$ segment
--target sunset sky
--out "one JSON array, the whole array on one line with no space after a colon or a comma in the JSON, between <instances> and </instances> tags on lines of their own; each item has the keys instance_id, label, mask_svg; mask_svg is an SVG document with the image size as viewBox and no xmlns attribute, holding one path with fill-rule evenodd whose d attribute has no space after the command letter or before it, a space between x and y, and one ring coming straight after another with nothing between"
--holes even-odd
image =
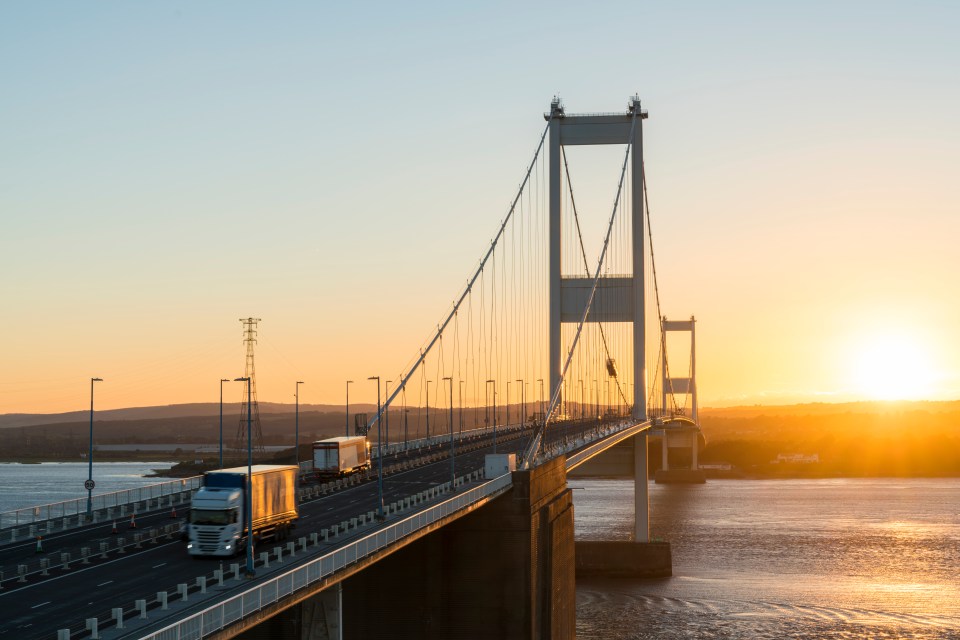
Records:
<instances>
[{"instance_id":1,"label":"sunset sky","mask_svg":"<svg viewBox=\"0 0 960 640\"><path fill-rule=\"evenodd\" d=\"M960 397L960 16L960 4L939 2L667 3L464 3L16 2L0 5L0 283L5 339L0 362L0 413L69 411L88 405L90 376L102 377L97 404L102 408L217 401L219 378L243 375L240 317L262 317L257 359L260 400L290 402L298 379L303 403L342 403L344 381L401 368L462 288L504 215L537 142L552 95L560 95L569 112L622 111L635 92L650 112L643 134L663 309L670 317L696 316L701 405ZM600 241L617 153L581 179L594 244ZM371 382L351 389L355 401L376 400Z\"/></svg>"}]
</instances>

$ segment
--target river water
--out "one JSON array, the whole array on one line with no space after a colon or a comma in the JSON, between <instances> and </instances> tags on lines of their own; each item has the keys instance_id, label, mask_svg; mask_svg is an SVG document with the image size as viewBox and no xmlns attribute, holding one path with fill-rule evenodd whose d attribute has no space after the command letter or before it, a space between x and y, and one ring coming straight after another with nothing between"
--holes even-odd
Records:
<instances>
[{"instance_id":1,"label":"river water","mask_svg":"<svg viewBox=\"0 0 960 640\"><path fill-rule=\"evenodd\" d=\"M49 462L36 464L0 463L0 512L87 497L83 484L88 476L88 465L84 462L70 462L62 463ZM94 495L117 491L165 481L170 479L143 477L156 469L169 469L173 462L94 462L93 477L96 484Z\"/></svg>"},{"instance_id":2,"label":"river water","mask_svg":"<svg viewBox=\"0 0 960 640\"><path fill-rule=\"evenodd\" d=\"M960 479L845 479L837 480L711 480L705 485L651 485L651 537L671 541L674 576L664 580L577 580L577 635L581 640L619 638L960 638ZM571 479L568 484L573 488L577 539L631 539L633 523L633 481Z\"/></svg>"}]
</instances>

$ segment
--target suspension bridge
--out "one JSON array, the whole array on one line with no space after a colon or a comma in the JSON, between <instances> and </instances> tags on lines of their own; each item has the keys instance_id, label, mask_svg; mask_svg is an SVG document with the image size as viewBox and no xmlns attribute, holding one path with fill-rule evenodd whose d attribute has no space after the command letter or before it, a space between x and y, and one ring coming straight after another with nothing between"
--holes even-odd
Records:
<instances>
[{"instance_id":1,"label":"suspension bridge","mask_svg":"<svg viewBox=\"0 0 960 640\"><path fill-rule=\"evenodd\" d=\"M242 577L239 563L209 564L188 559L168 514L188 507L192 486L98 505L88 514L35 510L21 518L0 517L0 606L8 614L0 625L0 636L23 638L392 637L465 637L550 638L574 637L575 569L669 572L669 546L649 542L648 436L660 435L663 458L657 481L701 481L697 471L698 427L694 320L668 320L661 309L642 143L646 113L635 96L621 113L572 114L554 98L516 191L463 289L407 362L389 377L394 382L363 429L373 441L377 464L369 475L299 487L300 520L292 541L256 551L254 578ZM583 465L600 464L613 450L628 451L635 482L634 541L579 549L573 542L573 508L566 474ZM622 151L597 247L584 240L584 213L577 208L576 167L566 148L609 144ZM666 337L673 332L690 333L689 365L683 377L670 372ZM426 437L415 441L388 432L391 410L425 425ZM113 522L133 516L141 524L116 536ZM32 545L39 534L56 553L38 557Z\"/></svg>"}]
</instances>

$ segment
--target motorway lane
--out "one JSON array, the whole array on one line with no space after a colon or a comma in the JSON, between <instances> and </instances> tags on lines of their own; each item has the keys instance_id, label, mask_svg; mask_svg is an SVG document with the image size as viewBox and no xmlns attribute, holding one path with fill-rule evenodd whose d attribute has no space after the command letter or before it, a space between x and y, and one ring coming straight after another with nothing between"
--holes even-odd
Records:
<instances>
[{"instance_id":1,"label":"motorway lane","mask_svg":"<svg viewBox=\"0 0 960 640\"><path fill-rule=\"evenodd\" d=\"M212 571L220 567L219 559L195 559L187 555L183 542L177 540L106 561L102 564L84 568L78 565L66 575L15 590L0 592L0 611L6 612L0 618L0 638L53 638L59 628L83 629L84 618L97 616L101 621L101 628L111 626L107 622L111 608L122 605L128 612L136 599L155 600L157 591L166 588L172 595L178 583L195 584L197 576L205 574L212 583ZM304 503L300 507L301 517L292 537L305 536L377 508L377 484L375 479ZM448 458L384 477L384 500L388 503L448 481L450 477ZM493 449L489 445L457 455L457 475L483 468L484 456ZM371 529L364 529L359 533L341 536L333 543L297 553L298 560L327 552L352 538L368 533ZM526 433L514 433L507 442L502 434L498 441L498 452L519 452L527 443ZM578 431L576 425L561 427L551 434L550 441ZM292 564L285 562L281 565L272 562L270 571L258 570L258 577L290 568ZM229 591L249 588L250 581L230 582L223 589ZM276 543L266 541L256 552L272 550ZM242 558L222 560L227 569L231 562L243 563ZM149 583L144 585L144 573L149 573Z\"/></svg>"},{"instance_id":2,"label":"motorway lane","mask_svg":"<svg viewBox=\"0 0 960 640\"><path fill-rule=\"evenodd\" d=\"M180 521L172 518L170 509L165 508L137 514L136 520L137 528L129 528L129 517L117 521L117 536L111 535L113 522L99 523L81 528L42 536L43 553L36 553L36 539L7 544L0 549L0 565L3 569L5 580L9 580L16 575L17 564L26 564L30 573L30 580L39 580L41 576L31 575L39 571L39 559L48 558L52 566L60 562L61 552L70 553L74 561L79 561L82 547L90 547L92 557L99 553L99 542L108 542L113 556L117 537L123 537L128 545L133 542L133 534L138 533L145 535L150 528L159 528ZM177 515L184 518L187 514L188 505L182 505ZM4 582L3 587L8 589L17 585Z\"/></svg>"}]
</instances>

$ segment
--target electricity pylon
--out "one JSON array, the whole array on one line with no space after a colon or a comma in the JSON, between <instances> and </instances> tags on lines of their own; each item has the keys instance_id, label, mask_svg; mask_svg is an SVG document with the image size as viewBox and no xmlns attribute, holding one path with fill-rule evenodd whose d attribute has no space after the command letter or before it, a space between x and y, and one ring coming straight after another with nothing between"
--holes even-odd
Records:
<instances>
[{"instance_id":1,"label":"electricity pylon","mask_svg":"<svg viewBox=\"0 0 960 640\"><path fill-rule=\"evenodd\" d=\"M235 449L240 452L246 449L247 420L246 409L248 405L247 393L249 388L253 439L252 447L260 453L264 452L263 438L257 399L254 354L254 346L256 342L257 324L261 319L252 317L240 320L244 326L244 342L246 346L245 369L244 377L250 379L250 385L243 384L243 391L242 406L244 410L239 420L235 442Z\"/></svg>"}]
</instances>

